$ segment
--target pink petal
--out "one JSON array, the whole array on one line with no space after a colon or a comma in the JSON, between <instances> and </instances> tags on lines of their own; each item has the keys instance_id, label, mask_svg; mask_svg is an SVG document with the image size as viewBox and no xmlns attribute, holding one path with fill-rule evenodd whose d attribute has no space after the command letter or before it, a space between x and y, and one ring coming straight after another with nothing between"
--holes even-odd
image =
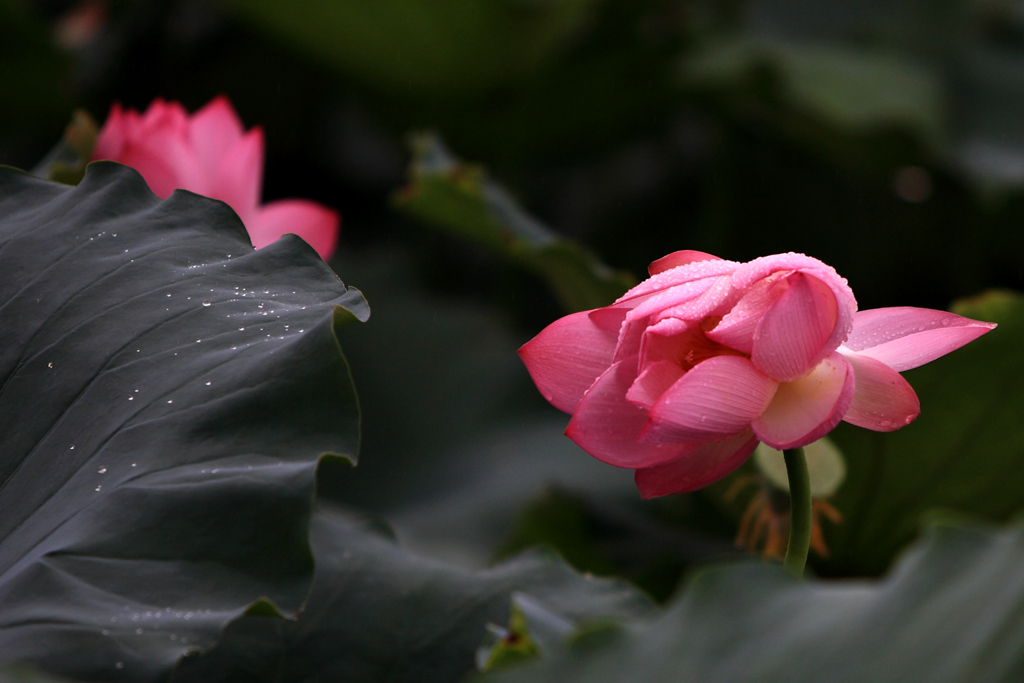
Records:
<instances>
[{"instance_id":1,"label":"pink petal","mask_svg":"<svg viewBox=\"0 0 1024 683\"><path fill-rule=\"evenodd\" d=\"M729 285L727 278L710 277L673 286L644 298L624 302L621 306L636 305L628 313L620 334L619 347L616 353L616 361L640 352L642 340L650 329L663 321L673 319L697 321L720 310L727 310L735 294Z\"/></svg>"},{"instance_id":2,"label":"pink petal","mask_svg":"<svg viewBox=\"0 0 1024 683\"><path fill-rule=\"evenodd\" d=\"M648 296L667 288L710 277L715 277L731 273L741 264L731 261L718 259L714 260L697 261L665 271L659 273L645 280L619 298L615 303L621 303Z\"/></svg>"},{"instance_id":3,"label":"pink petal","mask_svg":"<svg viewBox=\"0 0 1024 683\"><path fill-rule=\"evenodd\" d=\"M837 348L849 335L853 325L853 316L857 308L856 300L845 279L841 278L833 268L816 259L802 254L788 253L762 257L740 265L732 275L732 285L739 289L747 289L753 286L756 282L765 278L772 278L789 273L799 272L813 278L831 290L836 304L836 318L834 327L828 340L824 345L828 350L817 358L822 359L827 353Z\"/></svg>"},{"instance_id":4,"label":"pink petal","mask_svg":"<svg viewBox=\"0 0 1024 683\"><path fill-rule=\"evenodd\" d=\"M996 324L976 321L943 311L910 307L891 307L858 312L854 318L854 328L843 346L861 355L872 357L900 372L920 366L959 348L995 328Z\"/></svg>"},{"instance_id":5,"label":"pink petal","mask_svg":"<svg viewBox=\"0 0 1024 683\"><path fill-rule=\"evenodd\" d=\"M245 131L242 122L226 97L221 94L193 114L190 126L190 136L193 148L205 168L216 169L220 166L220 162L232 147L242 139ZM260 164L262 167L262 154L260 154Z\"/></svg>"},{"instance_id":6,"label":"pink petal","mask_svg":"<svg viewBox=\"0 0 1024 683\"><path fill-rule=\"evenodd\" d=\"M781 450L805 445L816 440L833 429L844 416L851 404L855 390L855 377L849 362L840 353L833 353L805 376L790 382L781 383L771 402L759 417L751 423L758 438L774 448Z\"/></svg>"},{"instance_id":7,"label":"pink petal","mask_svg":"<svg viewBox=\"0 0 1024 683\"><path fill-rule=\"evenodd\" d=\"M629 311L628 308L611 306L592 310L589 314L591 321L600 328L613 336L617 336Z\"/></svg>"},{"instance_id":8,"label":"pink petal","mask_svg":"<svg viewBox=\"0 0 1024 683\"><path fill-rule=\"evenodd\" d=\"M160 98L155 98L139 120L139 130L150 134L164 130L174 135L183 137L187 134L188 118L188 113L179 102L168 102Z\"/></svg>"},{"instance_id":9,"label":"pink petal","mask_svg":"<svg viewBox=\"0 0 1024 683\"><path fill-rule=\"evenodd\" d=\"M671 361L684 370L688 370L711 358L724 355L741 355L741 354L708 338L700 324L672 318L666 318L650 326L643 334L640 347L640 366L641 370L651 363L664 360Z\"/></svg>"},{"instance_id":10,"label":"pink petal","mask_svg":"<svg viewBox=\"0 0 1024 683\"><path fill-rule=\"evenodd\" d=\"M673 285L655 293L641 301L630 313L630 318L646 317L664 310L690 301L696 298L711 288L721 279L728 285L727 278L710 277Z\"/></svg>"},{"instance_id":11,"label":"pink petal","mask_svg":"<svg viewBox=\"0 0 1024 683\"><path fill-rule=\"evenodd\" d=\"M646 366L643 371L630 387L626 395L626 399L633 404L643 408L649 410L666 391L685 373L684 369L674 362L665 360L656 362Z\"/></svg>"},{"instance_id":12,"label":"pink petal","mask_svg":"<svg viewBox=\"0 0 1024 683\"><path fill-rule=\"evenodd\" d=\"M209 196L228 202L245 222L255 213L261 199L264 159L264 141L262 129L256 127L237 139L207 170L212 177ZM335 236L320 246L327 248L328 253L333 253L337 229L337 215L314 216L309 208L298 209L292 208L296 225L301 225L300 221L320 220L324 222L308 226L306 230L314 239L323 230L325 236ZM271 228L269 244L286 231L299 234L323 256L324 252L302 233L294 229L286 229L275 237ZM281 202L276 202L263 207L264 211ZM304 202L313 206L321 206L310 202ZM304 211L307 215L300 217L299 213ZM288 200L285 205L292 203L296 200Z\"/></svg>"},{"instance_id":13,"label":"pink petal","mask_svg":"<svg viewBox=\"0 0 1024 683\"><path fill-rule=\"evenodd\" d=\"M647 420L647 411L627 401L626 394L636 378L636 359L629 359L615 364L601 375L580 401L566 431L567 435L592 456L614 466L629 468L648 467L674 458L686 450L692 448L692 444L666 444L644 443L639 440L639 435Z\"/></svg>"},{"instance_id":14,"label":"pink petal","mask_svg":"<svg viewBox=\"0 0 1024 683\"><path fill-rule=\"evenodd\" d=\"M693 368L664 393L651 410L648 424L641 436L647 442L707 441L733 436L749 428L750 423L765 410L775 393L778 383L758 371L748 358L738 356L718 356L704 361Z\"/></svg>"},{"instance_id":15,"label":"pink petal","mask_svg":"<svg viewBox=\"0 0 1024 683\"><path fill-rule=\"evenodd\" d=\"M843 417L845 422L876 431L894 431L912 422L920 414L920 405L916 393L907 381L895 370L885 363L870 357L846 352L844 356L853 368L855 377L855 391L853 401Z\"/></svg>"},{"instance_id":16,"label":"pink petal","mask_svg":"<svg viewBox=\"0 0 1024 683\"><path fill-rule=\"evenodd\" d=\"M614 357L614 362L619 362L640 353L643 338L650 324L649 316L637 317L632 315L632 311L620 307L614 310L628 310L618 334L617 345Z\"/></svg>"},{"instance_id":17,"label":"pink petal","mask_svg":"<svg viewBox=\"0 0 1024 683\"><path fill-rule=\"evenodd\" d=\"M672 253L657 260L650 264L649 269L649 274L654 275L667 270L694 262L710 260L723 260L718 257L703 252L692 250L680 250Z\"/></svg>"},{"instance_id":18,"label":"pink petal","mask_svg":"<svg viewBox=\"0 0 1024 683\"><path fill-rule=\"evenodd\" d=\"M168 198L175 189L181 188L209 196L206 184L206 174L197 161L187 139L187 114L180 105L156 99L142 116L133 110L124 111L116 105L112 108L110 117L101 130L92 156L93 160L108 159L133 167L141 174L154 193L161 198Z\"/></svg>"},{"instance_id":19,"label":"pink petal","mask_svg":"<svg viewBox=\"0 0 1024 683\"><path fill-rule=\"evenodd\" d=\"M337 242L340 222L339 213L314 201L293 199L276 201L263 206L246 225L254 247L260 248L276 240L286 233L296 234L312 246L322 258L329 259L333 253Z\"/></svg>"},{"instance_id":20,"label":"pink petal","mask_svg":"<svg viewBox=\"0 0 1024 683\"><path fill-rule=\"evenodd\" d=\"M584 394L611 365L616 341L616 334L608 331L593 319L587 310L566 316L550 324L529 342L519 349L519 354L542 395L557 408L569 413L575 412ZM622 390L623 398L629 385Z\"/></svg>"},{"instance_id":21,"label":"pink petal","mask_svg":"<svg viewBox=\"0 0 1024 683\"><path fill-rule=\"evenodd\" d=\"M158 152L135 144L128 144L117 157L111 160L132 167L141 174L154 194L163 199L170 197L174 190L180 188L198 192L197 189L184 187L190 183L183 182L181 174L175 166L169 163L173 160Z\"/></svg>"},{"instance_id":22,"label":"pink petal","mask_svg":"<svg viewBox=\"0 0 1024 683\"><path fill-rule=\"evenodd\" d=\"M786 290L782 287L773 287L771 281L764 279L754 284L722 319L717 326L707 333L708 338L743 353L749 354L753 351L754 336L759 322L769 308Z\"/></svg>"},{"instance_id":23,"label":"pink petal","mask_svg":"<svg viewBox=\"0 0 1024 683\"><path fill-rule=\"evenodd\" d=\"M176 189L180 188L206 196L211 196L210 174L197 156L189 135L189 117L184 108L177 102L167 103L157 98L139 120L137 128L132 131L124 153L138 160L134 163L122 161L136 168L146 179L154 193L161 197L168 196ZM168 177L158 176L157 166L166 168L169 173Z\"/></svg>"},{"instance_id":24,"label":"pink petal","mask_svg":"<svg viewBox=\"0 0 1024 683\"><path fill-rule=\"evenodd\" d=\"M834 346L829 344L837 322L837 302L830 288L815 277L798 271L772 284L772 288L786 287L782 295L767 307L755 331L751 359L758 369L778 381L791 381L807 373L838 346L841 340L836 340Z\"/></svg>"},{"instance_id":25,"label":"pink petal","mask_svg":"<svg viewBox=\"0 0 1024 683\"><path fill-rule=\"evenodd\" d=\"M705 279L710 281L710 286L699 295L674 304L666 308L654 317L658 318L670 316L690 321L698 321L709 317L725 315L739 299L742 292L733 288L727 277L716 277Z\"/></svg>"},{"instance_id":26,"label":"pink petal","mask_svg":"<svg viewBox=\"0 0 1024 683\"><path fill-rule=\"evenodd\" d=\"M644 499L665 495L693 491L713 483L729 474L742 464L756 448L758 441L748 430L738 435L722 441L706 443L664 464L635 470L635 482Z\"/></svg>"},{"instance_id":27,"label":"pink petal","mask_svg":"<svg viewBox=\"0 0 1024 683\"><path fill-rule=\"evenodd\" d=\"M684 321L674 318L668 318L647 327L642 334L640 346L640 366L645 367L650 363L665 360L678 361L688 345L689 338L692 334L691 325ZM697 329L697 334L703 335Z\"/></svg>"},{"instance_id":28,"label":"pink petal","mask_svg":"<svg viewBox=\"0 0 1024 683\"><path fill-rule=\"evenodd\" d=\"M817 259L802 254L790 252L758 258L738 266L733 275L733 283L737 288L746 289L758 281L779 272L805 272L823 281L834 291L837 298L844 307L856 308L856 301L845 279L839 276L835 269Z\"/></svg>"}]
</instances>

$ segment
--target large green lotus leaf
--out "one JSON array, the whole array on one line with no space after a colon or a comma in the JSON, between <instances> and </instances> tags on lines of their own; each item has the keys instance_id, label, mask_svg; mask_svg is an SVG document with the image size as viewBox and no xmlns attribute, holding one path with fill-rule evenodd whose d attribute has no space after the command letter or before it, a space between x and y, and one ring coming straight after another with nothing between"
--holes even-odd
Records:
<instances>
[{"instance_id":1,"label":"large green lotus leaf","mask_svg":"<svg viewBox=\"0 0 1024 683\"><path fill-rule=\"evenodd\" d=\"M461 162L451 154L436 135L425 133L412 137L414 156L409 171L409 184L394 194L394 203L400 209L449 234L481 245L533 271L543 278L566 310L572 312L608 305L635 283L628 273L612 270L578 244L556 234L527 213L515 202L506 190L490 179L480 166Z\"/></svg>"},{"instance_id":2,"label":"large green lotus leaf","mask_svg":"<svg viewBox=\"0 0 1024 683\"><path fill-rule=\"evenodd\" d=\"M552 556L534 552L484 571L471 571L420 558L402 549L385 532L330 505L321 505L314 517L311 534L318 570L307 609L294 621L246 615L228 627L221 643L208 654L185 658L174 677L174 681L345 681L349 683L455 681L473 669L475 651L483 641L489 624L507 624L513 594L526 594L546 612L565 620L636 618L652 611L651 601L625 583L580 576Z\"/></svg>"},{"instance_id":3,"label":"large green lotus leaf","mask_svg":"<svg viewBox=\"0 0 1024 683\"><path fill-rule=\"evenodd\" d=\"M778 567L753 562L704 569L691 578L674 602L658 618L583 631L561 651L537 663L480 677L494 683L701 681L713 682L782 681L830 683L928 681L938 683L976 681L1020 681L1024 675L1024 582L1019 568L1024 561L1024 528L995 531L943 525L929 528L924 541L910 550L891 574L881 581L798 581Z\"/></svg>"},{"instance_id":4,"label":"large green lotus leaf","mask_svg":"<svg viewBox=\"0 0 1024 683\"><path fill-rule=\"evenodd\" d=\"M239 13L270 34L278 36L373 87L403 94L430 91L459 92L514 80L530 73L577 27L593 0L383 0L351 0L341 3L330 0L304 0L298 3L286 3L275 0L236 0L230 3Z\"/></svg>"},{"instance_id":5,"label":"large green lotus leaf","mask_svg":"<svg viewBox=\"0 0 1024 683\"><path fill-rule=\"evenodd\" d=\"M211 645L225 622L247 610L293 612L301 607L312 580L313 559L307 536L318 461L329 452L354 461L359 442L358 405L335 329L369 313L359 291L346 288L307 244L291 235L256 253L236 215L225 204L180 191L161 202L134 170L106 161L91 166L79 187L62 186L0 167L0 316L5 334L0 356L0 663L22 660L54 673L88 679L159 680L189 647Z\"/></svg>"},{"instance_id":6,"label":"large green lotus leaf","mask_svg":"<svg viewBox=\"0 0 1024 683\"><path fill-rule=\"evenodd\" d=\"M1024 406L1024 298L1007 292L994 292L956 306L956 311L969 317L999 323L999 327L965 347L904 375L919 394L922 413L914 423L893 433L879 433L844 425L831 435L844 454L848 469L846 480L832 501L845 517L839 525L826 524L825 533L833 557L819 565L823 572L879 574L891 561L895 553L915 536L922 513L931 508L944 507L1003 521L1024 507L1024 433L1019 422Z\"/></svg>"}]
</instances>

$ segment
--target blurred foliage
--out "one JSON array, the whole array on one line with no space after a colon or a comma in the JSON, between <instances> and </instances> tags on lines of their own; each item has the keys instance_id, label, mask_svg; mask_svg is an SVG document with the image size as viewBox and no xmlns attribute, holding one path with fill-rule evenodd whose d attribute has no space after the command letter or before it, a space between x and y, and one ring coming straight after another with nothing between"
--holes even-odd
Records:
<instances>
[{"instance_id":1,"label":"blurred foliage","mask_svg":"<svg viewBox=\"0 0 1024 683\"><path fill-rule=\"evenodd\" d=\"M310 538L316 552L317 574L306 610L293 621L265 616L245 616L229 625L217 646L184 658L171 679L174 683L229 681L331 681L415 683L422 681L457 681L474 668L474 654L484 638L487 624L506 621L510 603L529 606L534 601L544 606L529 610L533 622L543 622L530 632L544 638L544 626L588 620L619 620L639 617L652 611L652 603L625 583L579 576L547 554L530 553L480 573L432 562L406 552L378 525L328 505L315 510ZM524 602L523 591L534 599Z\"/></svg>"},{"instance_id":2,"label":"blurred foliage","mask_svg":"<svg viewBox=\"0 0 1024 683\"><path fill-rule=\"evenodd\" d=\"M492 625L489 630L493 640L482 645L477 651L477 666L482 671L491 671L523 663L540 656L541 652L530 632L524 612L524 601L521 596L515 596L510 611L509 623L507 627ZM564 635L572 628L568 622L563 622L563 628L559 630L559 635Z\"/></svg>"},{"instance_id":3,"label":"blurred foliage","mask_svg":"<svg viewBox=\"0 0 1024 683\"><path fill-rule=\"evenodd\" d=\"M924 539L904 555L890 577L880 582L827 583L795 580L778 567L746 562L697 571L671 605L653 617L619 624L585 624L556 652L538 663L473 678L477 681L548 683L638 683L650 681L693 680L716 682L754 681L839 682L870 681L881 683L921 680L949 683L968 681L1017 681L1024 672L1020 564L1024 557L1024 531L1019 524L1000 532L949 520L928 527Z\"/></svg>"},{"instance_id":4,"label":"blurred foliage","mask_svg":"<svg viewBox=\"0 0 1024 683\"><path fill-rule=\"evenodd\" d=\"M930 508L956 509L996 520L1007 520L1021 509L1020 491L1024 485L1020 464L1024 459L1024 434L1018 419L1024 409L1024 359L1019 352L1024 344L1024 298L1016 294L993 292L972 300L958 303L954 310L964 315L1000 323L993 333L947 357L905 374L921 398L922 415L907 428L886 436L845 425L832 436L846 458L849 469L846 481L831 501L845 515L842 524L828 526L825 533L833 556L817 566L822 572L849 574L882 573L898 552L917 534L917 521Z\"/></svg>"},{"instance_id":5,"label":"blurred foliage","mask_svg":"<svg viewBox=\"0 0 1024 683\"><path fill-rule=\"evenodd\" d=\"M99 132L98 124L86 111L78 109L73 112L71 121L65 129L63 137L31 171L35 175L66 184L76 185L82 180Z\"/></svg>"},{"instance_id":6,"label":"blurred foliage","mask_svg":"<svg viewBox=\"0 0 1024 683\"><path fill-rule=\"evenodd\" d=\"M720 536L676 527L624 505L554 487L539 495L524 508L498 552L498 557L505 557L537 545L554 549L577 570L604 576L623 576L656 599L664 600L673 592L681 572L692 563L740 556L740 552ZM707 528L708 523L705 518L699 526Z\"/></svg>"},{"instance_id":7,"label":"blurred foliage","mask_svg":"<svg viewBox=\"0 0 1024 683\"><path fill-rule=\"evenodd\" d=\"M480 167L461 163L451 156L441 141L431 134L419 134L412 138L414 157L410 167L410 183L393 196L394 203L400 209L459 238L479 244L528 268L544 279L567 313L600 307L619 297L637 281L627 273L613 271L575 243L561 238L522 210L504 189L489 179Z\"/></svg>"},{"instance_id":8,"label":"blurred foliage","mask_svg":"<svg viewBox=\"0 0 1024 683\"><path fill-rule=\"evenodd\" d=\"M0 0L0 71L3 75L0 82L0 150L7 148L16 153L31 153L31 141L23 139L46 127L51 127L49 145L55 138L52 127L61 125L74 105L66 86L70 59L53 45L49 39L47 25L18 0Z\"/></svg>"},{"instance_id":9,"label":"blurred foliage","mask_svg":"<svg viewBox=\"0 0 1024 683\"><path fill-rule=\"evenodd\" d=\"M402 92L471 90L520 79L536 68L582 22L595 0L490 0L485 2L460 0L361 0L339 3L329 0L305 0L287 3L274 0L243 0L233 6L268 34L288 41L335 66L353 78L370 82L373 86Z\"/></svg>"}]
</instances>

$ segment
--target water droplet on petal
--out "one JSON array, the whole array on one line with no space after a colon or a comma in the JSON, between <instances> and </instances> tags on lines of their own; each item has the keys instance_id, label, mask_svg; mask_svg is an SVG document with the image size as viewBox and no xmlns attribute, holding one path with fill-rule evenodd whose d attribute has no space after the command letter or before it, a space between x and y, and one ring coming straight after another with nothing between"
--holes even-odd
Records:
<instances>
[{"instance_id":1,"label":"water droplet on petal","mask_svg":"<svg viewBox=\"0 0 1024 683\"><path fill-rule=\"evenodd\" d=\"M201 306L208 307L212 305L210 301L203 301Z\"/></svg>"},{"instance_id":2,"label":"water droplet on petal","mask_svg":"<svg viewBox=\"0 0 1024 683\"><path fill-rule=\"evenodd\" d=\"M52 369L53 367L54 369L55 365L53 362L49 362L51 363L48 363L48 368Z\"/></svg>"}]
</instances>

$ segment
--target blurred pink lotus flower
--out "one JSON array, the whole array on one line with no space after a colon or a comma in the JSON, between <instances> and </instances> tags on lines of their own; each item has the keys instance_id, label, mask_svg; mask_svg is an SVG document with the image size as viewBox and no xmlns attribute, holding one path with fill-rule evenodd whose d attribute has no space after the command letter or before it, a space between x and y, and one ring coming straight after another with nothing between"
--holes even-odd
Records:
<instances>
[{"instance_id":1,"label":"blurred pink lotus flower","mask_svg":"<svg viewBox=\"0 0 1024 683\"><path fill-rule=\"evenodd\" d=\"M325 259L329 259L336 248L340 219L338 212L316 202L299 199L280 200L263 205L260 201L263 181L264 139L260 127L245 131L241 121L226 97L220 95L190 117L180 103L156 99L143 114L115 103L96 141L91 160L112 160L136 168L159 198L167 198L177 187L223 201L232 207L246 226L252 243L257 249L272 243L286 233L293 233L303 238Z\"/></svg>"},{"instance_id":2,"label":"blurred pink lotus flower","mask_svg":"<svg viewBox=\"0 0 1024 683\"><path fill-rule=\"evenodd\" d=\"M919 366L965 345L996 326L941 311L904 307L859 311L848 283L826 264L799 253L778 254L740 264L696 251L679 251L652 263L649 277L608 307L572 314L552 323L518 352L540 391L556 407L572 415L566 434L591 455L611 465L635 470L635 481L644 498L699 489L727 475L747 459L760 441L780 450L804 446L822 437L842 420L875 431L891 431L911 423L921 411L916 393L898 372Z\"/></svg>"}]
</instances>

